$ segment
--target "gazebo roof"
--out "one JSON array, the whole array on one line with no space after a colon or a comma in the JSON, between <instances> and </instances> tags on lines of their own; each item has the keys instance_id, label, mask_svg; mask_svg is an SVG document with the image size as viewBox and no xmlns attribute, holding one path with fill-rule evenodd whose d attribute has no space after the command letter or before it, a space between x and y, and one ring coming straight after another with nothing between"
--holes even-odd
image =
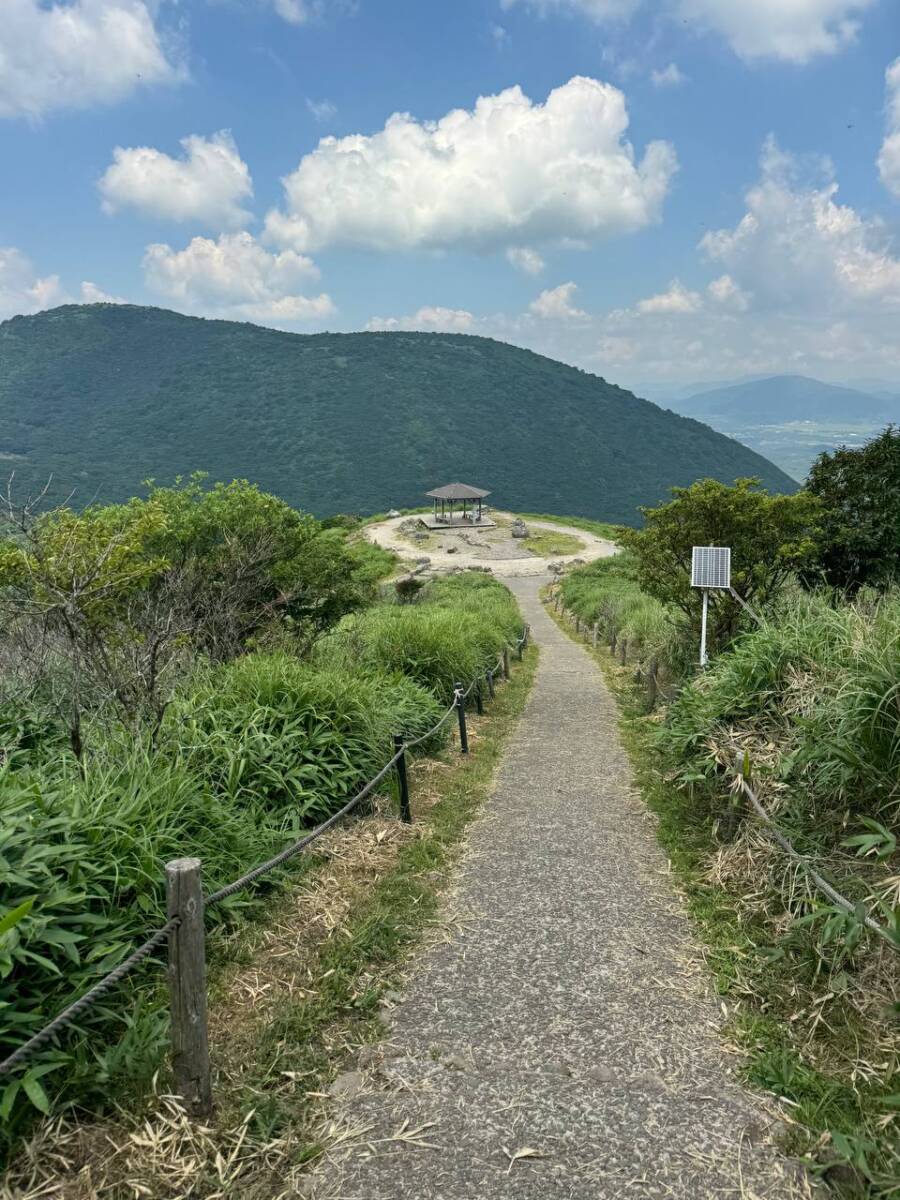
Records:
<instances>
[{"instance_id":1,"label":"gazebo roof","mask_svg":"<svg viewBox=\"0 0 900 1200\"><path fill-rule=\"evenodd\" d=\"M490 492L463 483L455 482L425 493L428 497L437 499L452 500L481 499L488 496Z\"/></svg>"}]
</instances>

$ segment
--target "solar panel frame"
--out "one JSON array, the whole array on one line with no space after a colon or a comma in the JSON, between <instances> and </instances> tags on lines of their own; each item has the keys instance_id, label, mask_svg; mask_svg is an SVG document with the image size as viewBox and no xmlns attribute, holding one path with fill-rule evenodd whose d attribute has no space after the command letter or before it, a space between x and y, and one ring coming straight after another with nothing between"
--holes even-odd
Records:
<instances>
[{"instance_id":1,"label":"solar panel frame","mask_svg":"<svg viewBox=\"0 0 900 1200\"><path fill-rule=\"evenodd\" d=\"M694 546L692 552L692 570L691 587L729 590L731 585L731 551L729 547L713 546Z\"/></svg>"}]
</instances>

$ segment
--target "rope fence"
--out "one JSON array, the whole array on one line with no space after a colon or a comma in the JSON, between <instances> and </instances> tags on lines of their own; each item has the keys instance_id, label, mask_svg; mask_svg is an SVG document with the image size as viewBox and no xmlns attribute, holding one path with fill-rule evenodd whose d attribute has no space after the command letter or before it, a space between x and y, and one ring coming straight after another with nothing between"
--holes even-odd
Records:
<instances>
[{"instance_id":1,"label":"rope fence","mask_svg":"<svg viewBox=\"0 0 900 1200\"><path fill-rule=\"evenodd\" d=\"M176 859L166 865L167 912L170 918L118 965L0 1063L0 1078L10 1074L82 1015L168 940L168 986L170 999L172 1062L176 1090L194 1116L207 1116L211 1110L212 1098L206 1013L206 967L204 913L293 858L355 810L394 769L399 783L401 820L412 822L406 757L408 752L431 738L457 713L461 753L468 754L466 700L475 689L478 711L482 713L482 684L486 682L492 699L497 675L509 678L509 647L505 647L494 666L477 673L465 690L460 682L454 685L453 702L430 729L412 740L394 736L394 753L384 766L334 814L282 851L204 898L200 883L200 860L193 858ZM528 642L530 628L527 624L514 646L519 660Z\"/></svg>"},{"instance_id":2,"label":"rope fence","mask_svg":"<svg viewBox=\"0 0 900 1200\"><path fill-rule=\"evenodd\" d=\"M749 784L744 767L743 758L739 754L736 769L736 776L740 789L756 815L765 826L773 839L791 859L798 863L818 890L836 907L860 920L862 924L896 952L900 954L900 943L890 930L867 913L861 915L859 906L839 892L816 868L810 859L798 851L765 808L758 795ZM592 641L592 645L596 648L598 636L598 621L589 626L565 608L558 586L550 594L549 598L553 605L554 611L572 623L576 634ZM650 678L652 699L656 696L655 660L651 660Z\"/></svg>"}]
</instances>

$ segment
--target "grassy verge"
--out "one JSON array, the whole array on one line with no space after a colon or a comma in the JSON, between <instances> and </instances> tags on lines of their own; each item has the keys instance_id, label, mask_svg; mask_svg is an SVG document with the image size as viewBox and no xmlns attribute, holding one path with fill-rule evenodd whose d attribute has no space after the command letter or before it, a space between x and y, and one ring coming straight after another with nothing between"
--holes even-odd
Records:
<instances>
[{"instance_id":1,"label":"grassy verge","mask_svg":"<svg viewBox=\"0 0 900 1200\"><path fill-rule=\"evenodd\" d=\"M555 531L534 529L529 532L529 536L525 543L526 547L535 554L544 557L576 554L585 549L585 543L575 535Z\"/></svg>"},{"instance_id":2,"label":"grassy verge","mask_svg":"<svg viewBox=\"0 0 900 1200\"><path fill-rule=\"evenodd\" d=\"M605 522L582 517L562 516L546 513L521 513L520 516L524 519L542 520L583 530L605 539L617 542L619 526Z\"/></svg>"},{"instance_id":3,"label":"grassy verge","mask_svg":"<svg viewBox=\"0 0 900 1200\"><path fill-rule=\"evenodd\" d=\"M713 819L688 788L677 788L667 778L668 766L656 745L660 714L646 714L645 697L633 683L634 667L620 667L605 647L587 648L602 668L619 704L621 733L646 804L657 817L657 836L667 853L704 947L707 964L728 1020L727 1032L745 1052L744 1073L747 1081L780 1099L787 1120L786 1150L805 1158L814 1173L822 1176L837 1195L848 1198L900 1196L896 1118L900 1100L890 1079L895 1067L896 1012L881 1012L883 1036L874 1037L871 1024L842 993L838 975L828 974L817 954L813 931L784 920L774 929L764 894L764 872L758 872L756 888L733 887L753 866L744 863L731 879L721 868L722 848ZM893 967L888 952L873 948L861 963L844 963L849 976L867 971L874 987L876 968ZM733 854L772 854L769 837L760 831L758 849L734 846ZM569 621L548 609L565 633L579 641Z\"/></svg>"},{"instance_id":4,"label":"grassy verge","mask_svg":"<svg viewBox=\"0 0 900 1200\"><path fill-rule=\"evenodd\" d=\"M440 894L457 855L466 826L486 798L501 751L525 703L537 663L537 648L531 647L483 718L471 717L469 757L451 749L414 765L411 776L414 825L402 826L395 817L393 799L384 797L374 813L330 835L297 886L289 891L266 923L236 931L227 957L239 959L239 966L219 977L211 998L211 1031L217 1110L209 1126L191 1125L160 1086L154 1096L105 1122L48 1121L34 1136L9 1173L0 1195L26 1200L52 1194L75 1200L99 1195L208 1196L266 1198L295 1192L306 1165L320 1154L328 1140L327 1089L334 1076L359 1058L360 1049L381 1037L380 1005L399 982L410 953L437 919Z\"/></svg>"}]
</instances>

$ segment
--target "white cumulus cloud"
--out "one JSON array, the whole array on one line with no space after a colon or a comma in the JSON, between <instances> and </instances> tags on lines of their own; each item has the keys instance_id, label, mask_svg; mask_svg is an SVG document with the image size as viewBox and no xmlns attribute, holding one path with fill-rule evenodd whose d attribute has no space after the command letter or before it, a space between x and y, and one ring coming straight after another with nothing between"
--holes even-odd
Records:
<instances>
[{"instance_id":1,"label":"white cumulus cloud","mask_svg":"<svg viewBox=\"0 0 900 1200\"><path fill-rule=\"evenodd\" d=\"M886 70L886 99L887 129L878 160L878 166L881 179L884 185L896 198L900 199L900 56Z\"/></svg>"},{"instance_id":2,"label":"white cumulus cloud","mask_svg":"<svg viewBox=\"0 0 900 1200\"><path fill-rule=\"evenodd\" d=\"M374 317L365 325L368 331L385 331L404 330L461 333L471 332L476 322L474 315L470 311L436 306L422 306L415 314L398 317Z\"/></svg>"},{"instance_id":3,"label":"white cumulus cloud","mask_svg":"<svg viewBox=\"0 0 900 1200\"><path fill-rule=\"evenodd\" d=\"M696 312L702 304L702 298L698 293L686 289L678 280L674 280L670 285L667 291L639 301L636 306L638 312L642 314L651 314L662 313L671 314Z\"/></svg>"},{"instance_id":4,"label":"white cumulus cloud","mask_svg":"<svg viewBox=\"0 0 900 1200\"><path fill-rule=\"evenodd\" d=\"M29 258L15 247L0 247L0 318L4 319L13 315L34 313L68 302L69 298L56 275L40 277Z\"/></svg>"},{"instance_id":5,"label":"white cumulus cloud","mask_svg":"<svg viewBox=\"0 0 900 1200\"><path fill-rule=\"evenodd\" d=\"M696 24L698 29L721 35L739 56L747 60L771 58L802 64L818 56L836 53L855 39L859 25L858 18L875 0L679 0L679 9L682 19Z\"/></svg>"},{"instance_id":6,"label":"white cumulus cloud","mask_svg":"<svg viewBox=\"0 0 900 1200\"><path fill-rule=\"evenodd\" d=\"M0 9L0 116L38 118L55 109L86 107L120 101L141 86L176 82L184 77L184 71L167 52L153 18L155 7L144 0L75 0L71 3L44 3L39 0L3 0Z\"/></svg>"},{"instance_id":7,"label":"white cumulus cloud","mask_svg":"<svg viewBox=\"0 0 900 1200\"><path fill-rule=\"evenodd\" d=\"M820 181L805 179L801 164L794 157L781 151L771 137L764 146L760 181L746 193L746 213L734 228L710 232L700 242L708 257L723 264L738 283L770 305L781 307L803 305L810 313L838 309L864 301L879 305L900 305L900 259L894 254L888 233L880 221L861 217L852 207L835 203L838 185L828 174Z\"/></svg>"},{"instance_id":8,"label":"white cumulus cloud","mask_svg":"<svg viewBox=\"0 0 900 1200\"><path fill-rule=\"evenodd\" d=\"M571 281L560 285L555 288L543 290L529 306L529 311L539 318L553 320L569 320L586 318L587 314L573 305L572 301L578 285Z\"/></svg>"},{"instance_id":9,"label":"white cumulus cloud","mask_svg":"<svg viewBox=\"0 0 900 1200\"><path fill-rule=\"evenodd\" d=\"M738 311L746 311L750 302L750 296L728 274L724 274L710 282L707 288L708 295L719 304L725 307L730 307Z\"/></svg>"},{"instance_id":10,"label":"white cumulus cloud","mask_svg":"<svg viewBox=\"0 0 900 1200\"><path fill-rule=\"evenodd\" d=\"M209 138L193 135L180 140L185 153L178 160L152 147L115 148L112 162L98 183L104 211L110 214L128 206L145 215L182 222L190 220L215 231L237 229L246 224L251 215L240 204L253 196L253 186L248 167L241 157L229 131L223 130Z\"/></svg>"},{"instance_id":11,"label":"white cumulus cloud","mask_svg":"<svg viewBox=\"0 0 900 1200\"><path fill-rule=\"evenodd\" d=\"M85 304L103 303L112 304L125 304L129 302L125 299L114 295L107 292L91 281L83 281L81 285L81 302Z\"/></svg>"},{"instance_id":12,"label":"white cumulus cloud","mask_svg":"<svg viewBox=\"0 0 900 1200\"><path fill-rule=\"evenodd\" d=\"M687 78L680 69L675 62L669 64L665 68L651 71L651 81L656 88L663 88L677 86L687 82Z\"/></svg>"},{"instance_id":13,"label":"white cumulus cloud","mask_svg":"<svg viewBox=\"0 0 900 1200\"><path fill-rule=\"evenodd\" d=\"M661 207L677 164L673 148L663 141L650 142L640 162L624 137L628 124L625 96L616 88L589 78L577 77L551 92L544 103L533 103L518 86L478 100L473 110L454 110L435 122L419 122L408 114L394 114L381 131L369 136L327 137L284 179L285 205L267 217L267 237L303 252L331 245L357 246L387 251L460 247L484 252L527 243L582 239L637 230L659 219Z\"/></svg>"},{"instance_id":14,"label":"white cumulus cloud","mask_svg":"<svg viewBox=\"0 0 900 1200\"><path fill-rule=\"evenodd\" d=\"M511 247L506 250L506 257L510 264L527 274L535 275L540 273L546 265L541 255L533 249L528 247Z\"/></svg>"},{"instance_id":15,"label":"white cumulus cloud","mask_svg":"<svg viewBox=\"0 0 900 1200\"><path fill-rule=\"evenodd\" d=\"M319 272L311 260L289 249L277 254L268 253L247 231L223 234L216 240L196 236L183 250L177 251L165 243L147 246L143 262L147 286L183 311L195 314L278 324L289 324L319 320L334 313L334 306L328 294L306 295L307 284L318 279Z\"/></svg>"}]
</instances>

